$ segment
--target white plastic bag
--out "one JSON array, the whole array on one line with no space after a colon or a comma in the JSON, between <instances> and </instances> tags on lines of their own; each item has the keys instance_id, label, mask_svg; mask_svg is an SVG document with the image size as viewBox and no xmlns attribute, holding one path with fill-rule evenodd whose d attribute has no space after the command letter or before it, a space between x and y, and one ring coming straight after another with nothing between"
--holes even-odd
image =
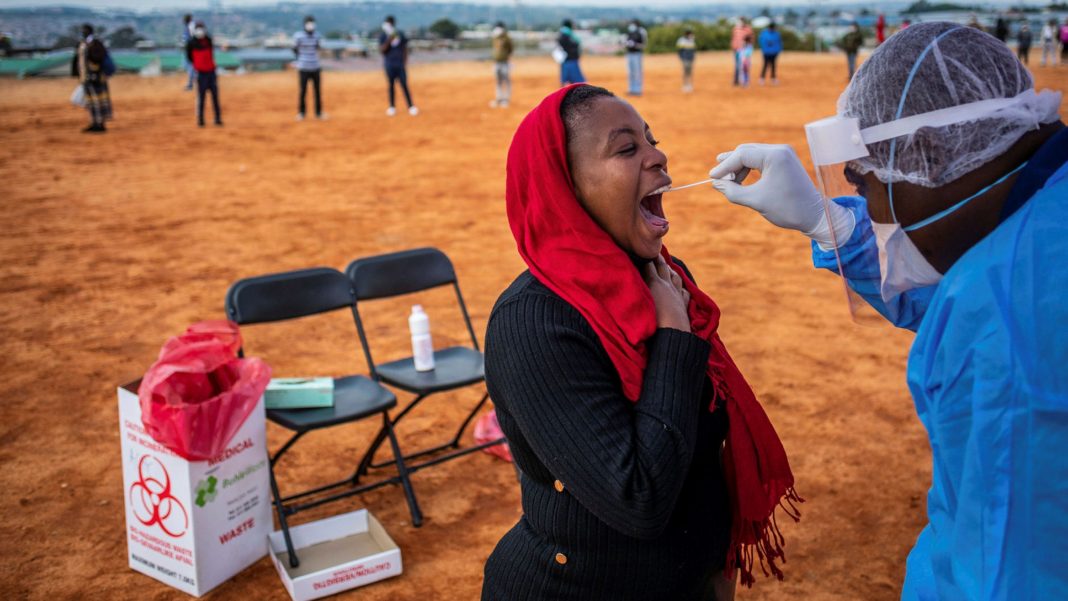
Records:
<instances>
[{"instance_id":1,"label":"white plastic bag","mask_svg":"<svg viewBox=\"0 0 1068 601\"><path fill-rule=\"evenodd\" d=\"M79 83L73 91L70 97L71 104L77 107L82 108L86 107L84 86Z\"/></svg>"},{"instance_id":2,"label":"white plastic bag","mask_svg":"<svg viewBox=\"0 0 1068 601\"><path fill-rule=\"evenodd\" d=\"M565 50L560 46L556 46L552 51L552 57L558 64L562 64L567 59L567 54Z\"/></svg>"}]
</instances>

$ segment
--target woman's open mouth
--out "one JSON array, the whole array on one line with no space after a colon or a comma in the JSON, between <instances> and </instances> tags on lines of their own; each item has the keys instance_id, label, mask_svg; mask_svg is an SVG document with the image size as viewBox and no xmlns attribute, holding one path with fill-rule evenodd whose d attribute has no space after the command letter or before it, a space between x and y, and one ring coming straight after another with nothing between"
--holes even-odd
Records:
<instances>
[{"instance_id":1,"label":"woman's open mouth","mask_svg":"<svg viewBox=\"0 0 1068 601\"><path fill-rule=\"evenodd\" d=\"M670 188L670 183L655 190L641 199L639 207L642 216L650 226L653 229L658 232L665 231L669 223L664 215L662 201L662 194Z\"/></svg>"}]
</instances>

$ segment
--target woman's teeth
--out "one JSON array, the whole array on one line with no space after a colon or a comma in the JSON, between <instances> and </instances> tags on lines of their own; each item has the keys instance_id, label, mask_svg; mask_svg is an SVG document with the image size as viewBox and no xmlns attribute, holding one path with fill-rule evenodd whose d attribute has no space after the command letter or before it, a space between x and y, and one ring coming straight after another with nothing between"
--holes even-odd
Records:
<instances>
[{"instance_id":1,"label":"woman's teeth","mask_svg":"<svg viewBox=\"0 0 1068 601\"><path fill-rule=\"evenodd\" d=\"M655 190L649 194L649 196L657 194L661 194L666 192L670 190L671 188L671 184L669 184Z\"/></svg>"}]
</instances>

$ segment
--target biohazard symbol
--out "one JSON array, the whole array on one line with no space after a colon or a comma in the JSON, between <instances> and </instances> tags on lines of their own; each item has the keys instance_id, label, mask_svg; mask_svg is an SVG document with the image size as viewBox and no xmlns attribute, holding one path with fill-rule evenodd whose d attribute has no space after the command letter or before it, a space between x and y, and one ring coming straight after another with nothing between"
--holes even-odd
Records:
<instances>
[{"instance_id":1,"label":"biohazard symbol","mask_svg":"<svg viewBox=\"0 0 1068 601\"><path fill-rule=\"evenodd\" d=\"M171 493L171 484L169 475L160 460L145 454L139 462L138 469L139 480L129 488L129 502L134 517L146 526L158 525L163 532L172 537L176 538L184 535L189 525L188 515L184 507Z\"/></svg>"},{"instance_id":2,"label":"biohazard symbol","mask_svg":"<svg viewBox=\"0 0 1068 601\"><path fill-rule=\"evenodd\" d=\"M213 501L217 495L216 485L218 481L214 476L209 476L206 481L202 480L197 484L195 504L200 507L204 507L209 502Z\"/></svg>"}]
</instances>

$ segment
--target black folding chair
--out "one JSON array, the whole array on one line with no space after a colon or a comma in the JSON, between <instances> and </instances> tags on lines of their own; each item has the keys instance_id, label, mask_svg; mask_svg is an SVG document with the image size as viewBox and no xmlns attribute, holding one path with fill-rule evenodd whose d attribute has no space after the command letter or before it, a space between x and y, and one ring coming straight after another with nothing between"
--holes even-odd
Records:
<instances>
[{"instance_id":1,"label":"black folding chair","mask_svg":"<svg viewBox=\"0 0 1068 601\"><path fill-rule=\"evenodd\" d=\"M387 484L400 483L404 490L414 526L420 526L423 519L409 479L409 473L393 430L388 411L397 405L395 395L375 381L359 374L334 379L334 407L284 410L267 409L267 419L295 433L270 459L270 480L276 509L291 565L297 567L299 562L291 540L287 517L301 511L377 488ZM385 436L389 438L397 467L397 475L374 482L359 485L359 471L343 480L284 497L280 493L274 470L276 464L298 439L311 431L356 421L380 414L383 423L373 445L376 450ZM331 268L313 268L243 279L233 284L226 295L226 312L230 319L239 324L253 324L286 320L348 308L356 315L351 282L343 273ZM322 494L340 488L344 489L326 496ZM299 503L293 501L319 496Z\"/></svg>"},{"instance_id":2,"label":"black folding chair","mask_svg":"<svg viewBox=\"0 0 1068 601\"><path fill-rule=\"evenodd\" d=\"M414 399L391 421L394 426L429 395L484 382L484 362L452 264L442 251L431 248L422 248L355 260L345 270L352 283L355 298L354 313L360 338L372 378L416 395ZM445 285L452 285L471 340L471 346L456 346L434 351L435 369L424 372L416 371L413 358L409 357L377 365L373 360L368 340L359 311L360 302L397 296L426 290ZM409 463L408 469L410 473L504 442L504 438L460 449L461 437L469 424L488 399L486 392L461 424L454 437L446 443L412 453L403 457L404 462L450 449L453 451L419 463ZM388 433L383 427L357 469L358 476L366 474L369 468L380 468L393 464L395 460L374 463L374 455Z\"/></svg>"}]
</instances>

